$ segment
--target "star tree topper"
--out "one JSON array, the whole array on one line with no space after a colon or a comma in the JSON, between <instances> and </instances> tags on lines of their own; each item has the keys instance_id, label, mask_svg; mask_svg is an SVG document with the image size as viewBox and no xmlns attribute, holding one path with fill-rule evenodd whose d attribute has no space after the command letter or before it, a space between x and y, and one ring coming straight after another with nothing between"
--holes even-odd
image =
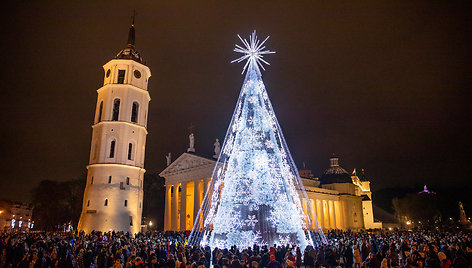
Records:
<instances>
[{"instance_id":1,"label":"star tree topper","mask_svg":"<svg viewBox=\"0 0 472 268\"><path fill-rule=\"evenodd\" d=\"M237 59L231 61L231 63L238 62L238 63L247 60L247 61L243 68L242 75L246 70L250 63L255 64L255 66L260 66L265 72L265 69L262 63L270 65L267 61L263 59L263 55L267 54L271 54L275 53L274 51L266 50L264 44L270 36L268 36L261 42L258 38L255 29L249 37L249 42L247 39L243 39L239 34L237 35L243 44L245 46L243 47L237 44L235 46L237 47L233 50L236 52L244 54L244 55Z\"/></svg>"}]
</instances>

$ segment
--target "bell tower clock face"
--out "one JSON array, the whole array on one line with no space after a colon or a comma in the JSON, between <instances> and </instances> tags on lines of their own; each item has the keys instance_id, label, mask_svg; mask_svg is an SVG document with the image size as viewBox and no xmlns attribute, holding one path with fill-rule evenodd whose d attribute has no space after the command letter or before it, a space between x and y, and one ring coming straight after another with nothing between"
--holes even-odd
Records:
<instances>
[{"instance_id":1,"label":"bell tower clock face","mask_svg":"<svg viewBox=\"0 0 472 268\"><path fill-rule=\"evenodd\" d=\"M140 71L136 70L134 71L134 75L138 80L141 76L141 75Z\"/></svg>"}]
</instances>

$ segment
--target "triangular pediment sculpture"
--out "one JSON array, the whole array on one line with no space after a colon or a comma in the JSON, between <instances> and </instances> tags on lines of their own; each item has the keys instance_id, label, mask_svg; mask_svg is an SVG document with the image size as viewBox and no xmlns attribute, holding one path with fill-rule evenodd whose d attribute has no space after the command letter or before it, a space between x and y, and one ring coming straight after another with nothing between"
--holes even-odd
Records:
<instances>
[{"instance_id":1,"label":"triangular pediment sculpture","mask_svg":"<svg viewBox=\"0 0 472 268\"><path fill-rule=\"evenodd\" d=\"M158 175L164 177L168 175L171 175L184 172L187 172L193 169L205 168L209 166L214 166L216 162L215 160L204 157L191 153L184 153L180 156L165 169Z\"/></svg>"}]
</instances>

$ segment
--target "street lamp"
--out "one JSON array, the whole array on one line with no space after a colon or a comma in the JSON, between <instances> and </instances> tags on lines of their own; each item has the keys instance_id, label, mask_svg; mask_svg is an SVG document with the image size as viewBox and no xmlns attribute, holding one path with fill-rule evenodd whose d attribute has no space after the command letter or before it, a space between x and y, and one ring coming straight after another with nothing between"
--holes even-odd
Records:
<instances>
[{"instance_id":1,"label":"street lamp","mask_svg":"<svg viewBox=\"0 0 472 268\"><path fill-rule=\"evenodd\" d=\"M151 227L153 225L152 221L149 221L148 225Z\"/></svg>"}]
</instances>

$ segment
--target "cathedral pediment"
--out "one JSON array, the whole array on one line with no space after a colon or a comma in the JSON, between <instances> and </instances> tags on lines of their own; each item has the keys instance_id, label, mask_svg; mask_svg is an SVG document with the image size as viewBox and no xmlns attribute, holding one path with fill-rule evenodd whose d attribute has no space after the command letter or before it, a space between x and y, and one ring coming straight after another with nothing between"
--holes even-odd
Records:
<instances>
[{"instance_id":1,"label":"cathedral pediment","mask_svg":"<svg viewBox=\"0 0 472 268\"><path fill-rule=\"evenodd\" d=\"M191 171L204 168L206 169L210 168L212 170L216 162L215 160L200 156L190 153L184 153L180 156L165 169L158 175L163 176L161 177L166 177L178 174L191 172Z\"/></svg>"}]
</instances>

